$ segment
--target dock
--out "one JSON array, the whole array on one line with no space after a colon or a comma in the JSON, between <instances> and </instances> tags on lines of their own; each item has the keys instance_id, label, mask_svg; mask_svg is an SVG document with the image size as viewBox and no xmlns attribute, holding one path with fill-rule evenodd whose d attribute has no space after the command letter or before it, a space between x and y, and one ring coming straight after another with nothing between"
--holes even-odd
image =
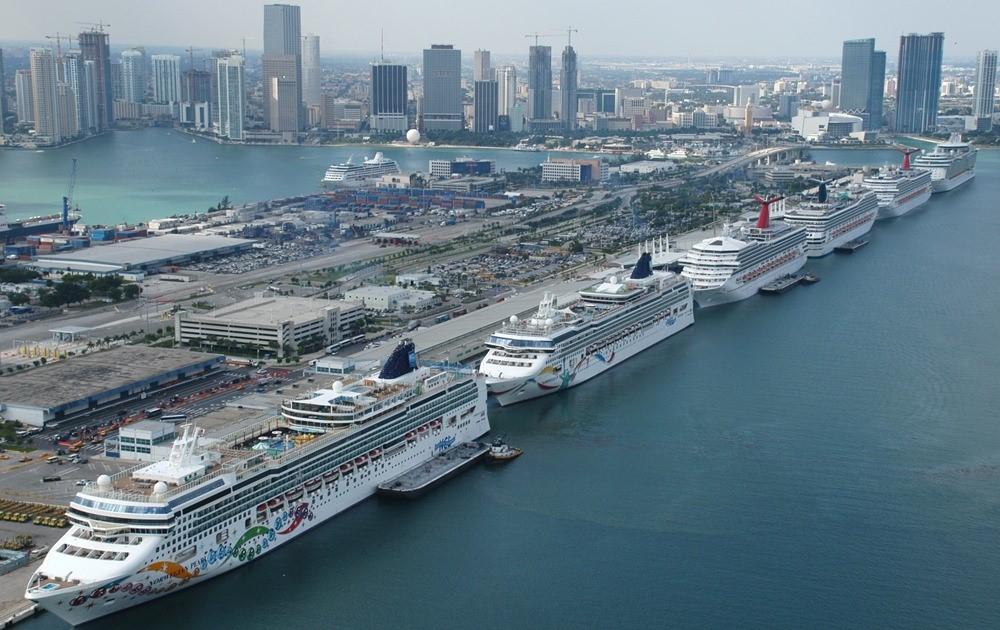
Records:
<instances>
[{"instance_id":1,"label":"dock","mask_svg":"<svg viewBox=\"0 0 1000 630\"><path fill-rule=\"evenodd\" d=\"M863 238L859 238L848 242L842 245L835 247L835 251L843 253L852 253L869 243L869 240Z\"/></svg>"},{"instance_id":2,"label":"dock","mask_svg":"<svg viewBox=\"0 0 1000 630\"><path fill-rule=\"evenodd\" d=\"M383 495L410 498L416 498L480 460L489 450L489 445L481 442L466 442L453 447L430 460L413 468L390 480L378 485L378 492Z\"/></svg>"},{"instance_id":3,"label":"dock","mask_svg":"<svg viewBox=\"0 0 1000 630\"><path fill-rule=\"evenodd\" d=\"M801 283L810 284L818 282L819 278L813 274L805 273L795 273L783 276L761 287L760 292L767 295L775 295L780 294L793 287Z\"/></svg>"}]
</instances>

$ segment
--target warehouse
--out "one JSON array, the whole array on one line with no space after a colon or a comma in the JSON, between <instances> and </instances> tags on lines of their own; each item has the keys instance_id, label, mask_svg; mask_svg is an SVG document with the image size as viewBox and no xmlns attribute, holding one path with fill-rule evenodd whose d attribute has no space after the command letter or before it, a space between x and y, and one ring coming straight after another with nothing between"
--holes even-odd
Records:
<instances>
[{"instance_id":1,"label":"warehouse","mask_svg":"<svg viewBox=\"0 0 1000 630\"><path fill-rule=\"evenodd\" d=\"M189 345L209 345L223 350L229 344L233 349L241 347L245 350L250 348L272 352L282 357L290 352L313 351L341 341L363 325L365 313L362 302L324 300L284 296L259 296L202 314L181 311L175 314L175 337L178 343Z\"/></svg>"},{"instance_id":2,"label":"warehouse","mask_svg":"<svg viewBox=\"0 0 1000 630\"><path fill-rule=\"evenodd\" d=\"M208 372L223 361L222 355L198 353L180 349L152 348L141 346L123 346L111 350L78 356L0 378L0 411L4 419L41 427L46 423L59 420L73 414L123 401L145 392L158 389L175 382L192 378Z\"/></svg>"},{"instance_id":3,"label":"warehouse","mask_svg":"<svg viewBox=\"0 0 1000 630\"><path fill-rule=\"evenodd\" d=\"M38 256L29 266L44 272L63 272L103 274L130 274L154 272L164 266L179 265L234 253L250 249L255 241L251 240L219 236L199 235L166 234L149 238L131 240L103 246L97 246L59 254Z\"/></svg>"}]
</instances>

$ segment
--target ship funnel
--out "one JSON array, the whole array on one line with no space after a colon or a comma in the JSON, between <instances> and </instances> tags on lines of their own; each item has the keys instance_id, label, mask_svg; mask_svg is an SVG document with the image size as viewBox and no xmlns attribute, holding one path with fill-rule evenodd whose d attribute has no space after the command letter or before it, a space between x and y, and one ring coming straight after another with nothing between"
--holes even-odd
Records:
<instances>
[{"instance_id":1,"label":"ship funnel","mask_svg":"<svg viewBox=\"0 0 1000 630\"><path fill-rule=\"evenodd\" d=\"M643 252L640 256L636 264L631 273L630 278L636 280L646 278L652 275L651 262L652 264L652 255L648 252Z\"/></svg>"},{"instance_id":2,"label":"ship funnel","mask_svg":"<svg viewBox=\"0 0 1000 630\"><path fill-rule=\"evenodd\" d=\"M770 206L784 198L782 197L764 198L756 194L754 199L760 203L760 211L756 227L763 229L770 228Z\"/></svg>"},{"instance_id":3,"label":"ship funnel","mask_svg":"<svg viewBox=\"0 0 1000 630\"><path fill-rule=\"evenodd\" d=\"M820 182L818 189L817 198L820 203L826 203L828 199L828 191L826 182Z\"/></svg>"},{"instance_id":4,"label":"ship funnel","mask_svg":"<svg viewBox=\"0 0 1000 630\"><path fill-rule=\"evenodd\" d=\"M398 378L413 371L416 367L416 357L415 344L410 339L405 339L398 344L383 366L379 374L379 378L389 380Z\"/></svg>"}]
</instances>

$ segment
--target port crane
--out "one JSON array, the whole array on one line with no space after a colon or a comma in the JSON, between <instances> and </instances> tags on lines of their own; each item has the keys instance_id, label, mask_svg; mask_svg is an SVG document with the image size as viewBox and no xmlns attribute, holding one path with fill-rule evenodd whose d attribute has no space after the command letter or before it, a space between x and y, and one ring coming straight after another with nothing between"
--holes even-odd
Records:
<instances>
[{"instance_id":1,"label":"port crane","mask_svg":"<svg viewBox=\"0 0 1000 630\"><path fill-rule=\"evenodd\" d=\"M76 157L72 158L69 182L66 194L62 199L62 228L65 232L69 230L69 213L72 202L77 180L77 175L78 161Z\"/></svg>"}]
</instances>

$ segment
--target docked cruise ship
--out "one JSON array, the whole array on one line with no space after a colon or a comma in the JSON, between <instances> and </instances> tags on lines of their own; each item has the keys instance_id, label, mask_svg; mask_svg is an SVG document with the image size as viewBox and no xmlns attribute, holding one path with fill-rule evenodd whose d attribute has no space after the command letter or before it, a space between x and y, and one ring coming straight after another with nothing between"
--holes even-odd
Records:
<instances>
[{"instance_id":1,"label":"docked cruise ship","mask_svg":"<svg viewBox=\"0 0 1000 630\"><path fill-rule=\"evenodd\" d=\"M826 183L820 183L815 199L806 200L784 211L783 220L792 225L806 229L806 253L808 257L821 257L830 253L836 248L869 232L877 217L879 210L877 197L874 192L855 186L838 190L831 195L828 191Z\"/></svg>"},{"instance_id":2,"label":"docked cruise ship","mask_svg":"<svg viewBox=\"0 0 1000 630\"><path fill-rule=\"evenodd\" d=\"M397 161L385 157L382 152L377 152L373 158L364 160L360 165L355 163L350 159L344 163L331 165L326 172L322 180L323 185L338 186L360 186L369 180L388 175L401 173Z\"/></svg>"},{"instance_id":3,"label":"docked cruise ship","mask_svg":"<svg viewBox=\"0 0 1000 630\"><path fill-rule=\"evenodd\" d=\"M509 322L490 336L486 344L489 349L478 369L486 378L489 391L502 406L542 396L579 384L619 364L630 357L686 328L694 322L692 298L688 283L674 273L651 270L651 253L644 252L628 278L610 277L600 283L579 292L579 299L561 307L557 306L554 296L547 293L534 316L525 320L512 316Z\"/></svg>"},{"instance_id":4,"label":"docked cruise ship","mask_svg":"<svg viewBox=\"0 0 1000 630\"><path fill-rule=\"evenodd\" d=\"M799 270L806 262L806 229L783 221L770 219L770 206L781 199L758 199L762 206L756 223L743 221L725 228L723 235L709 238L694 245L679 261L683 268L681 274L691 283L694 299L700 307L709 307L745 299L755 294L764 285L782 276Z\"/></svg>"},{"instance_id":5,"label":"docked cruise ship","mask_svg":"<svg viewBox=\"0 0 1000 630\"><path fill-rule=\"evenodd\" d=\"M948 141L938 144L933 151L919 155L913 162L914 167L931 171L932 189L934 193L949 191L972 179L975 175L975 167L978 150L973 148L970 143L962 141L961 134L952 134Z\"/></svg>"},{"instance_id":6,"label":"docked cruise ship","mask_svg":"<svg viewBox=\"0 0 1000 630\"><path fill-rule=\"evenodd\" d=\"M166 460L139 466L110 477L103 475L80 490L67 508L71 527L51 549L26 587L26 597L75 626L192 586L240 566L288 542L375 493L377 485L424 463L453 445L474 440L489 431L485 380L475 375L416 366L412 341L399 344L378 373L349 382L339 381L300 400L285 401L279 416L217 441L205 438L202 430L186 424Z\"/></svg>"},{"instance_id":7,"label":"docked cruise ship","mask_svg":"<svg viewBox=\"0 0 1000 630\"><path fill-rule=\"evenodd\" d=\"M890 167L883 168L876 174L863 178L863 186L876 194L879 206L878 219L883 219L901 216L922 205L928 201L932 193L931 174L928 170L910 168L909 153L904 153L902 169Z\"/></svg>"}]
</instances>

